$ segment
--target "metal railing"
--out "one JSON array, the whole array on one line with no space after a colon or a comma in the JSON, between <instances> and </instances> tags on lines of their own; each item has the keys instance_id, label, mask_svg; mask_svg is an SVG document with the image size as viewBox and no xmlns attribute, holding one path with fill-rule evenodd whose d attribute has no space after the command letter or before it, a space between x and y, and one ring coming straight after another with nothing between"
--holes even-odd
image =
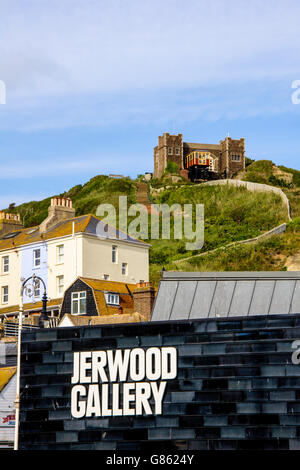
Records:
<instances>
[{"instance_id":1,"label":"metal railing","mask_svg":"<svg viewBox=\"0 0 300 470\"><path fill-rule=\"evenodd\" d=\"M5 322L4 325L4 336L9 337L18 337L18 323L12 322ZM29 330L38 328L38 326L32 325L22 325L22 330Z\"/></svg>"}]
</instances>

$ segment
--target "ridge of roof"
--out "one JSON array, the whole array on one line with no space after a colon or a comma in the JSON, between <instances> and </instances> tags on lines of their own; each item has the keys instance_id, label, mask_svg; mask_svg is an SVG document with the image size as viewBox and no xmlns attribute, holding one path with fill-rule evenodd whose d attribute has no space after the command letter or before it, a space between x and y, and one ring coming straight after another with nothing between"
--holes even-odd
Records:
<instances>
[{"instance_id":1,"label":"ridge of roof","mask_svg":"<svg viewBox=\"0 0 300 470\"><path fill-rule=\"evenodd\" d=\"M120 286L125 287L126 285L130 288L136 288L136 284L134 283L130 283L118 281L104 280L101 279L87 278L79 275L77 279L80 279L88 285L95 290L103 291L102 290L99 285L99 288L97 288L97 284L107 286L111 285L116 287Z\"/></svg>"},{"instance_id":2,"label":"ridge of roof","mask_svg":"<svg viewBox=\"0 0 300 470\"><path fill-rule=\"evenodd\" d=\"M101 222L104 224L103 220L90 213L78 216L72 218L60 221L45 232L41 233L38 226L23 228L17 231L16 232L16 236L12 238L0 238L0 251L23 246L33 243L41 243L47 240L51 240L65 236L72 235L73 231L73 221L75 225L74 229L75 233L82 233L94 235L97 233L96 230L89 232L87 230L92 220L96 222ZM111 238L112 240L129 242L132 243L136 243L147 246L151 246L149 244L134 238L116 228L111 226L117 233L123 233L128 236L124 238L117 237ZM9 232L14 233L15 231Z\"/></svg>"}]
</instances>

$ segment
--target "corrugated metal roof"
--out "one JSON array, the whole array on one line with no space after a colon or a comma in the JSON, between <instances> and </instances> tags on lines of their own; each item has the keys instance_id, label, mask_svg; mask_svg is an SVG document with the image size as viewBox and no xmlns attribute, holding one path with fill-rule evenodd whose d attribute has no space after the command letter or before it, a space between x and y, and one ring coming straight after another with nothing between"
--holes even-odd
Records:
<instances>
[{"instance_id":1,"label":"corrugated metal roof","mask_svg":"<svg viewBox=\"0 0 300 470\"><path fill-rule=\"evenodd\" d=\"M179 320L224 317L233 317L293 313L300 313L300 272L187 272L164 272L159 287L152 314L151 321Z\"/></svg>"}]
</instances>

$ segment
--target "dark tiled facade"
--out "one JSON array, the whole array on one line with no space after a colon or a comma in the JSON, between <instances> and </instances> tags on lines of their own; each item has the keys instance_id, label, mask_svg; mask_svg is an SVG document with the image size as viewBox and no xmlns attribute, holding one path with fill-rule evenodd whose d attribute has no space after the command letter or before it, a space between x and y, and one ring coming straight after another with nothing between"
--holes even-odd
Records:
<instances>
[{"instance_id":1,"label":"dark tiled facade","mask_svg":"<svg viewBox=\"0 0 300 470\"><path fill-rule=\"evenodd\" d=\"M20 449L100 449L149 451L200 450L219 450L300 449L300 366L292 363L292 344L295 339L300 339L300 314L227 319L159 322L124 325L95 326L72 328L46 329L23 334L22 355ZM70 399L73 352L120 348L138 347L146 348L153 346L175 346L178 352L178 378L168 381L161 415L71 419Z\"/></svg>"}]
</instances>

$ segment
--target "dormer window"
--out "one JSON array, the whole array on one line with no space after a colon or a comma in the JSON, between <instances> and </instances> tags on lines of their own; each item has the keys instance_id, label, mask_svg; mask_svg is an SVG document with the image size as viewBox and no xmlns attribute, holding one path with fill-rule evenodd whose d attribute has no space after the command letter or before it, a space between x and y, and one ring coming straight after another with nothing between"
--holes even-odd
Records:
<instances>
[{"instance_id":1,"label":"dormer window","mask_svg":"<svg viewBox=\"0 0 300 470\"><path fill-rule=\"evenodd\" d=\"M83 292L73 292L71 296L71 314L74 315L86 314L87 312L86 299L86 291L81 291Z\"/></svg>"},{"instance_id":2,"label":"dormer window","mask_svg":"<svg viewBox=\"0 0 300 470\"><path fill-rule=\"evenodd\" d=\"M106 293L105 295L106 303L112 305L119 305L119 294L113 293Z\"/></svg>"}]
</instances>

